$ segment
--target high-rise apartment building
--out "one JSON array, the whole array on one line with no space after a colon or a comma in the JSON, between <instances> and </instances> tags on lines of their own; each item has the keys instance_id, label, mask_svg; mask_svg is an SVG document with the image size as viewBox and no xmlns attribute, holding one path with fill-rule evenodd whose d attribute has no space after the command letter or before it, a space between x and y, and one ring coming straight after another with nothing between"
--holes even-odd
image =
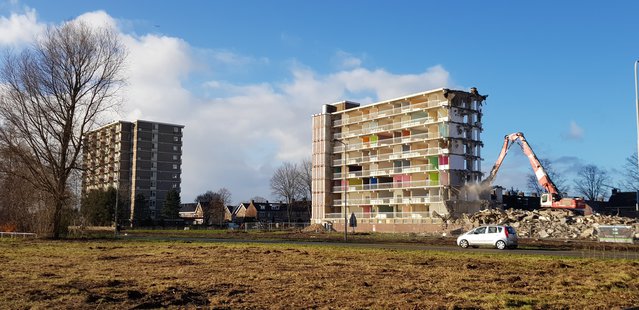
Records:
<instances>
[{"instance_id":1,"label":"high-rise apartment building","mask_svg":"<svg viewBox=\"0 0 639 310\"><path fill-rule=\"evenodd\" d=\"M344 224L345 213L349 216L354 213L358 221L358 229L378 231L424 231L429 224L437 223L440 218L450 213L466 211L478 205L463 202L477 199L476 192L467 190L470 184L476 184L481 178L481 157L482 105L486 97L479 95L474 87L470 92L442 88L366 105L347 101L324 105L322 113L313 115L312 152L312 221L317 223L332 222L336 228Z\"/></svg>"},{"instance_id":2,"label":"high-rise apartment building","mask_svg":"<svg viewBox=\"0 0 639 310\"><path fill-rule=\"evenodd\" d=\"M180 191L182 154L182 133L184 126L180 125L138 120L134 122L119 121L102 127L87 134L84 140L83 157L83 192L93 189L105 189L109 187L117 188L120 195L128 200L123 206L130 216L125 220L134 225L148 219L159 219L161 209L164 203L167 192L173 189Z\"/></svg>"}]
</instances>

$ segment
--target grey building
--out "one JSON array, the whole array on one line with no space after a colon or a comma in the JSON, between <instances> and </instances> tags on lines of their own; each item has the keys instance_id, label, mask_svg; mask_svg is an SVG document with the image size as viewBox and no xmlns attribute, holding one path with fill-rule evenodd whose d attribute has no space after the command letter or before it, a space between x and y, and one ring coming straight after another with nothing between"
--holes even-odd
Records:
<instances>
[{"instance_id":1,"label":"grey building","mask_svg":"<svg viewBox=\"0 0 639 310\"><path fill-rule=\"evenodd\" d=\"M84 139L83 158L83 192L93 189L105 189L109 187L117 188L121 197L126 197L124 207L129 215L126 220L132 225L138 225L141 221L158 219L167 194L172 188L180 192L182 153L182 133L184 126L179 125L139 120L134 122L118 121L95 130L88 133Z\"/></svg>"}]
</instances>

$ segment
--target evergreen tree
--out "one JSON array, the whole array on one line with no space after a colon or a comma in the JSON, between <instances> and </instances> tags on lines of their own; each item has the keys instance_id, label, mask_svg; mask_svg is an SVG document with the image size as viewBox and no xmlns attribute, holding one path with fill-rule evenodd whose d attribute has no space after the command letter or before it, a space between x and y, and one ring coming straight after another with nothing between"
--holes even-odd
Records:
<instances>
[{"instance_id":1,"label":"evergreen tree","mask_svg":"<svg viewBox=\"0 0 639 310\"><path fill-rule=\"evenodd\" d=\"M179 193L175 189L171 189L167 194L161 213L163 219L174 219L179 218L179 212L181 201Z\"/></svg>"},{"instance_id":2,"label":"evergreen tree","mask_svg":"<svg viewBox=\"0 0 639 310\"><path fill-rule=\"evenodd\" d=\"M98 190L100 189L91 190L85 194L82 200L81 213L87 225L106 226L112 225L114 218L116 199L116 188L111 187L106 190ZM124 205L122 199L119 199L119 208L118 212L121 219L126 213L124 211Z\"/></svg>"}]
</instances>

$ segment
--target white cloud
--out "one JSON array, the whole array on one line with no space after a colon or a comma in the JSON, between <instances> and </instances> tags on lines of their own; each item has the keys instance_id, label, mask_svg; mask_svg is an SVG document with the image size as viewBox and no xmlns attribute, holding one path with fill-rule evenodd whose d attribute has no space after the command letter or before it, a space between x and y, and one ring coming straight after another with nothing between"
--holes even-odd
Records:
<instances>
[{"instance_id":1,"label":"white cloud","mask_svg":"<svg viewBox=\"0 0 639 310\"><path fill-rule=\"evenodd\" d=\"M104 11L100 10L98 11L88 12L81 15L74 19L84 23L90 26L98 28L101 27L113 29L118 29L117 21Z\"/></svg>"},{"instance_id":2,"label":"white cloud","mask_svg":"<svg viewBox=\"0 0 639 310\"><path fill-rule=\"evenodd\" d=\"M213 133L205 135L197 134L201 140L196 143L199 150L193 163L198 163L197 172L212 176L209 182L221 184L213 187L226 186L241 195L235 199L247 199L254 195L269 197L270 192L268 188L270 173L282 161L297 161L305 157L310 157L311 131L311 115L320 112L323 104L349 99L345 94L367 92L374 94L373 100L380 100L450 85L449 73L440 66L431 67L422 73L411 75L396 75L381 69L371 70L360 68L322 75L311 69L298 64L291 68L291 80L283 83L265 83L246 85L236 85L228 82L210 81L205 84L225 94L201 103L187 125L187 136L191 130ZM189 186L187 174L192 170L185 161L185 189ZM185 140L185 158L188 150ZM200 165L208 160L209 165ZM246 182L254 184L251 188Z\"/></svg>"},{"instance_id":3,"label":"white cloud","mask_svg":"<svg viewBox=\"0 0 639 310\"><path fill-rule=\"evenodd\" d=\"M584 131L575 121L571 121L569 126L569 130L568 131L563 133L562 137L567 140L574 140L579 141L583 140L584 135Z\"/></svg>"},{"instance_id":4,"label":"white cloud","mask_svg":"<svg viewBox=\"0 0 639 310\"><path fill-rule=\"evenodd\" d=\"M8 18L4 16L0 17L0 45L11 46L15 46L25 44L31 42L41 33L46 29L45 25L37 22L37 15L35 10L26 8L24 13L12 13Z\"/></svg>"},{"instance_id":5,"label":"white cloud","mask_svg":"<svg viewBox=\"0 0 639 310\"><path fill-rule=\"evenodd\" d=\"M349 69L361 67L362 63L362 59L359 58L347 52L339 50L335 55L333 60L336 64L338 68L347 69Z\"/></svg>"},{"instance_id":6,"label":"white cloud","mask_svg":"<svg viewBox=\"0 0 639 310\"><path fill-rule=\"evenodd\" d=\"M234 201L246 200L255 195L270 197L269 181L273 170L283 161L296 161L310 156L311 136L311 116L321 111L322 105L342 100L361 100L365 103L452 85L449 74L442 66L435 66L415 74L395 74L383 69L361 68L361 60L346 57L343 70L327 74L320 74L302 64L294 64L289 68L290 76L286 81L239 84L217 78L194 86L190 78L193 73L201 74L203 50L191 46L183 39L156 34L136 35L121 33L122 40L129 50L127 66L128 86L123 93L124 103L119 114L112 118L123 118L128 120L143 119L185 125L182 176L183 201L188 201L208 189L228 188L233 194ZM248 63L269 64L268 59L236 54L226 49L207 50L217 56L209 60L213 65L244 66ZM94 25L107 25L117 29L118 21L102 11L85 13L78 18ZM43 26L36 21L34 10L20 16L0 20L0 31L6 27L1 21L12 20L28 20L32 30ZM203 87L213 94L206 98L190 87Z\"/></svg>"}]
</instances>

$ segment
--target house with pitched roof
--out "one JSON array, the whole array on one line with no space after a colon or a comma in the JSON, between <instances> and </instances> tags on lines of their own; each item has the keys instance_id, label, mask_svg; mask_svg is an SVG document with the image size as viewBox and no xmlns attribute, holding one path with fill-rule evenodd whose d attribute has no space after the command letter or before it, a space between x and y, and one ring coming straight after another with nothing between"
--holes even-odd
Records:
<instances>
[{"instance_id":1,"label":"house with pitched roof","mask_svg":"<svg viewBox=\"0 0 639 310\"><path fill-rule=\"evenodd\" d=\"M186 225L198 225L204 223L204 211L202 205L199 203L185 203L180 205L179 216L184 220Z\"/></svg>"}]
</instances>

